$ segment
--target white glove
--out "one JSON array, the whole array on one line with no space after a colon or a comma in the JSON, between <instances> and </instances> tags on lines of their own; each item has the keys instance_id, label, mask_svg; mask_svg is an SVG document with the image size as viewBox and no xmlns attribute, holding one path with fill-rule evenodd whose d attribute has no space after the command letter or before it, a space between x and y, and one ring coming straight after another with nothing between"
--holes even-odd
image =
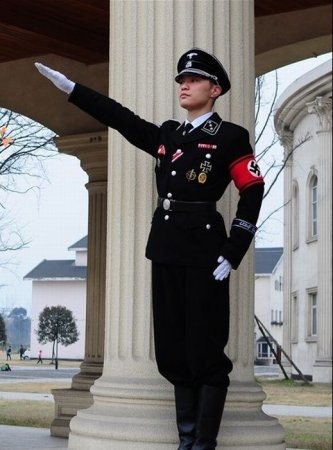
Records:
<instances>
[{"instance_id":1,"label":"white glove","mask_svg":"<svg viewBox=\"0 0 333 450\"><path fill-rule=\"evenodd\" d=\"M230 272L232 267L228 260L227 260L222 256L220 256L217 261L219 263L220 263L213 273L213 275L217 281L218 280L221 281L229 276Z\"/></svg>"},{"instance_id":2,"label":"white glove","mask_svg":"<svg viewBox=\"0 0 333 450\"><path fill-rule=\"evenodd\" d=\"M35 65L38 70L41 74L47 78L59 89L63 91L68 94L69 94L73 91L75 84L75 83L70 80L64 75L63 74L48 67L40 63L36 62Z\"/></svg>"}]
</instances>

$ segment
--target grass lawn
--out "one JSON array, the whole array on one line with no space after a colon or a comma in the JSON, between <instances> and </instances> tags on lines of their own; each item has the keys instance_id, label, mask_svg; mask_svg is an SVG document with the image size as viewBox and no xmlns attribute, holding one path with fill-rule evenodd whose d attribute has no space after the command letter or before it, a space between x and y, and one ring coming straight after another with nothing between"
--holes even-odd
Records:
<instances>
[{"instance_id":1,"label":"grass lawn","mask_svg":"<svg viewBox=\"0 0 333 450\"><path fill-rule=\"evenodd\" d=\"M41 381L37 379L36 381L24 382L18 382L1 384L1 379L0 382L0 391L13 392L35 393L42 394L50 394L52 389L57 389L70 388L72 382L68 380L54 380L51 382L47 382Z\"/></svg>"},{"instance_id":2,"label":"grass lawn","mask_svg":"<svg viewBox=\"0 0 333 450\"><path fill-rule=\"evenodd\" d=\"M0 400L0 424L44 428L49 428L54 417L54 401L34 401L12 400Z\"/></svg>"},{"instance_id":3,"label":"grass lawn","mask_svg":"<svg viewBox=\"0 0 333 450\"><path fill-rule=\"evenodd\" d=\"M287 447L314 450L332 450L332 422L328 419L324 419L304 417L279 417L279 421L286 431L286 437Z\"/></svg>"},{"instance_id":4,"label":"grass lawn","mask_svg":"<svg viewBox=\"0 0 333 450\"><path fill-rule=\"evenodd\" d=\"M292 405L299 406L332 406L332 385L323 383L317 384L305 384L302 382L290 380L266 380L262 378L258 378L257 381L262 387L266 395L266 399L263 403L272 404Z\"/></svg>"},{"instance_id":5,"label":"grass lawn","mask_svg":"<svg viewBox=\"0 0 333 450\"><path fill-rule=\"evenodd\" d=\"M305 384L301 382L289 380L269 380L258 377L257 381L262 387L266 395L265 404L273 404L303 406L326 406L330 407L332 404L332 384ZM293 417L279 416L279 421L286 431L286 439L287 447L314 450L332 450L332 420L325 418L297 417Z\"/></svg>"}]
</instances>

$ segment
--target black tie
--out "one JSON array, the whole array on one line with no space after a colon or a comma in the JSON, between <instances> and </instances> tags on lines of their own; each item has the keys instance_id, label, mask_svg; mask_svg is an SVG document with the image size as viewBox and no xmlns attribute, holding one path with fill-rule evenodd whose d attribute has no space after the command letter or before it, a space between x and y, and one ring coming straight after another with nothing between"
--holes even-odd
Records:
<instances>
[{"instance_id":1,"label":"black tie","mask_svg":"<svg viewBox=\"0 0 333 450\"><path fill-rule=\"evenodd\" d=\"M192 124L188 122L185 126L184 128L183 135L185 135L189 133L193 128L193 125Z\"/></svg>"}]
</instances>

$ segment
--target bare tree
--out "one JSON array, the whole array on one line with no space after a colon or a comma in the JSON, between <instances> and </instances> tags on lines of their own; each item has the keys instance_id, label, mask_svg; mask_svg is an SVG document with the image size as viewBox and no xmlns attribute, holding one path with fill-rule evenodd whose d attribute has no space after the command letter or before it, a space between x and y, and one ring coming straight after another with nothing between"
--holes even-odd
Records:
<instances>
[{"instance_id":1,"label":"bare tree","mask_svg":"<svg viewBox=\"0 0 333 450\"><path fill-rule=\"evenodd\" d=\"M268 81L265 75L256 78L255 101L256 110L255 115L256 139L255 138L256 158L260 164L266 184L263 200L268 199L274 187L282 175L285 167L294 152L302 146L310 137L308 133L287 152L283 152L281 148L279 153L276 150L281 143L280 139L274 127L273 120L276 106L276 102L279 92L279 83L277 70ZM265 224L291 200L286 199L277 205L273 203L272 209L261 221L258 225L258 230L262 229ZM282 154L281 158L277 157L278 153ZM266 182L269 174L270 181Z\"/></svg>"},{"instance_id":2,"label":"bare tree","mask_svg":"<svg viewBox=\"0 0 333 450\"><path fill-rule=\"evenodd\" d=\"M24 194L31 190L39 189L41 181L47 179L44 163L45 159L53 156L57 153L54 141L55 134L40 124L32 121L27 117L0 107L0 256L1 254L0 265L2 267L8 263L4 260L4 256L7 252L21 249L25 247L27 243L19 229L16 228L14 218L11 218L9 212L6 207L6 198L10 195Z\"/></svg>"}]
</instances>

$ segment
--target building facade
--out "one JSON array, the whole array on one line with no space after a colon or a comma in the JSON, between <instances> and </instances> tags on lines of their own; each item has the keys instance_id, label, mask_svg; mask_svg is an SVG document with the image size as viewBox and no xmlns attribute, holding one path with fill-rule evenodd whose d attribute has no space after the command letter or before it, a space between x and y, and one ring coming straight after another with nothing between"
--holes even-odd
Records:
<instances>
[{"instance_id":1,"label":"building facade","mask_svg":"<svg viewBox=\"0 0 333 450\"><path fill-rule=\"evenodd\" d=\"M282 346L283 332L283 247L271 247L267 248L255 248L255 316L260 322L265 335L264 336L255 320L255 364L260 365L271 365L276 363L276 359L266 339L269 338L274 350L277 350L277 343Z\"/></svg>"},{"instance_id":2,"label":"building facade","mask_svg":"<svg viewBox=\"0 0 333 450\"><path fill-rule=\"evenodd\" d=\"M68 250L75 251L75 260L44 260L23 278L32 281L31 331L31 346L30 346L32 358L37 357L39 350L42 350L43 358L52 358L52 343L42 344L39 343L36 331L38 329L39 315L47 305L49 307L61 305L72 311L79 334L79 338L77 342L66 347L60 344L58 347L58 357L61 359L79 359L83 360L85 348L86 300L87 243L87 237L80 240L71 246Z\"/></svg>"},{"instance_id":3,"label":"building facade","mask_svg":"<svg viewBox=\"0 0 333 450\"><path fill-rule=\"evenodd\" d=\"M302 372L315 382L332 382L332 376L332 174L332 61L328 61L296 80L278 99L275 117L275 126L284 147L285 168L284 183L284 216L285 220L284 237L284 348Z\"/></svg>"}]
</instances>

